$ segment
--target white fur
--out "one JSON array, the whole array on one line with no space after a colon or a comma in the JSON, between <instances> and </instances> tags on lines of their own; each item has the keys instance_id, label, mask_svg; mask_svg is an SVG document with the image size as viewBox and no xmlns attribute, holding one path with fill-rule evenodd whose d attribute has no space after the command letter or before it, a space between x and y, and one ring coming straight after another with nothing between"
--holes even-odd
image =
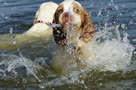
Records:
<instances>
[{"instance_id":1,"label":"white fur","mask_svg":"<svg viewBox=\"0 0 136 90\"><path fill-rule=\"evenodd\" d=\"M65 12L69 12L72 17L72 19L73 21L69 23L73 23L71 24L73 25L71 29L68 27L68 26L67 24L65 28L63 28L64 33L66 31L68 34L69 32L68 37L67 39L72 38L73 38L73 42L74 42L78 41L80 36L81 30L80 31L81 21L81 15L76 14L73 10L73 4L72 3L74 2L78 4L80 8L81 6L81 4L73 0L66 0L59 5L63 5L64 9L63 13L60 15L59 19L59 23L62 24L62 22L63 22L61 18L62 18L62 17Z\"/></svg>"},{"instance_id":2,"label":"white fur","mask_svg":"<svg viewBox=\"0 0 136 90\"><path fill-rule=\"evenodd\" d=\"M73 0L66 0L59 5L62 5L64 6L64 10L60 17L59 18L59 22L62 23L61 16L62 18L62 16L65 12L69 12L72 16L73 21L72 24L76 24L78 28L81 24L81 16L76 14L77 13L73 12L73 4L72 3L74 2L78 4L80 7L81 5L81 4Z\"/></svg>"},{"instance_id":3,"label":"white fur","mask_svg":"<svg viewBox=\"0 0 136 90\"><path fill-rule=\"evenodd\" d=\"M45 24L45 23L50 22L52 22L54 14L58 6L56 3L52 2L46 2L41 4L39 9L36 13L34 21L34 25L27 31L22 34L24 35L36 37L42 37L47 35L51 35L52 34L52 30L50 30L49 26ZM44 23L35 23L39 20L42 20ZM48 31L49 28L50 31Z\"/></svg>"}]
</instances>

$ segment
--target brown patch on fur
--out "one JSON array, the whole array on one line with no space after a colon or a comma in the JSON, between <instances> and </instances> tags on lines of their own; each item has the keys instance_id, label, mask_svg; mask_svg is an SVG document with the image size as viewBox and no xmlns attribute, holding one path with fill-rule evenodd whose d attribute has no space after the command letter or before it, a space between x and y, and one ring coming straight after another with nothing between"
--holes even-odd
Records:
<instances>
[{"instance_id":1,"label":"brown patch on fur","mask_svg":"<svg viewBox=\"0 0 136 90\"><path fill-rule=\"evenodd\" d=\"M87 43L89 40L93 38L95 31L95 26L93 24L91 19L90 18L89 14L81 5L81 8L78 4L73 2L73 10L77 9L76 10L76 14L81 15L81 23L82 23L81 27L80 27L82 31L81 30L81 34L79 38L80 39ZM62 27L53 27L53 33L54 39L56 43L63 46L63 45L67 45L66 34L66 33L62 31ZM60 5L56 11L54 15L53 23L58 24L59 24L59 18L62 13L64 9L63 5Z\"/></svg>"},{"instance_id":2,"label":"brown patch on fur","mask_svg":"<svg viewBox=\"0 0 136 90\"><path fill-rule=\"evenodd\" d=\"M62 14L64 9L63 4L59 6L56 11L53 18L53 23L54 23L58 24L59 22L58 23L60 15Z\"/></svg>"},{"instance_id":3,"label":"brown patch on fur","mask_svg":"<svg viewBox=\"0 0 136 90\"><path fill-rule=\"evenodd\" d=\"M73 2L72 5L73 3L73 12L74 12L79 15L81 14L81 9L77 3Z\"/></svg>"},{"instance_id":4,"label":"brown patch on fur","mask_svg":"<svg viewBox=\"0 0 136 90\"><path fill-rule=\"evenodd\" d=\"M81 16L82 26L81 24L82 32L80 38L82 40L85 42L87 42L92 38L93 38L95 32L95 28L96 28L93 24L88 12L82 7L82 12Z\"/></svg>"}]
</instances>

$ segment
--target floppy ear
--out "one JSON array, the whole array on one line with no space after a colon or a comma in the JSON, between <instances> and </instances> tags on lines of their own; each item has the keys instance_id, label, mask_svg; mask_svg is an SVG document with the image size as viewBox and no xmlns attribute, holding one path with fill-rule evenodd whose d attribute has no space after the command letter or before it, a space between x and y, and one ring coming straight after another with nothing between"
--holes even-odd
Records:
<instances>
[{"instance_id":1,"label":"floppy ear","mask_svg":"<svg viewBox=\"0 0 136 90\"><path fill-rule=\"evenodd\" d=\"M39 12L39 10L38 10L35 15L34 21L33 24L35 24L36 23Z\"/></svg>"},{"instance_id":2,"label":"floppy ear","mask_svg":"<svg viewBox=\"0 0 136 90\"><path fill-rule=\"evenodd\" d=\"M55 19L56 15L56 11L54 14L52 23L56 24L56 17Z\"/></svg>"},{"instance_id":3,"label":"floppy ear","mask_svg":"<svg viewBox=\"0 0 136 90\"><path fill-rule=\"evenodd\" d=\"M91 19L90 18L89 14L83 7L83 14L82 18L83 16L82 27L81 25L82 29L82 32L80 38L82 40L85 42L87 42L91 39L93 38L95 32L95 28L96 28L93 24Z\"/></svg>"},{"instance_id":4,"label":"floppy ear","mask_svg":"<svg viewBox=\"0 0 136 90\"><path fill-rule=\"evenodd\" d=\"M62 27L53 27L53 36L56 43L60 45L66 45L67 40L66 39L66 34L64 32L63 34ZM53 22L54 24L58 24L59 17L57 13L55 13L53 18Z\"/></svg>"}]
</instances>

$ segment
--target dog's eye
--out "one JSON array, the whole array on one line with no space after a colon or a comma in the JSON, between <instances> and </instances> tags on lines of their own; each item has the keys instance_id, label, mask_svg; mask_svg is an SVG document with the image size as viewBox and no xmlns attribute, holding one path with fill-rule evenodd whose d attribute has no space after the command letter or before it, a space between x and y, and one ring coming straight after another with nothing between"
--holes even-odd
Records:
<instances>
[{"instance_id":1,"label":"dog's eye","mask_svg":"<svg viewBox=\"0 0 136 90\"><path fill-rule=\"evenodd\" d=\"M63 13L63 9L61 9L57 12L60 14Z\"/></svg>"},{"instance_id":2,"label":"dog's eye","mask_svg":"<svg viewBox=\"0 0 136 90\"><path fill-rule=\"evenodd\" d=\"M75 7L74 12L78 14L80 12L78 8L77 10Z\"/></svg>"}]
</instances>

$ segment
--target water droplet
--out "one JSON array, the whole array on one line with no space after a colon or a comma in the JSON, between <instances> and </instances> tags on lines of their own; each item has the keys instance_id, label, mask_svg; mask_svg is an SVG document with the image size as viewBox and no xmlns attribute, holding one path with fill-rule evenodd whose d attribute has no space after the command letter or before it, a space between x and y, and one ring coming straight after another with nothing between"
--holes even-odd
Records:
<instances>
[{"instance_id":1,"label":"water droplet","mask_svg":"<svg viewBox=\"0 0 136 90\"><path fill-rule=\"evenodd\" d=\"M125 7L125 4L122 4L122 7Z\"/></svg>"},{"instance_id":2,"label":"water droplet","mask_svg":"<svg viewBox=\"0 0 136 90\"><path fill-rule=\"evenodd\" d=\"M124 29L125 28L125 24L122 24L121 27L122 28Z\"/></svg>"},{"instance_id":3,"label":"water droplet","mask_svg":"<svg viewBox=\"0 0 136 90\"><path fill-rule=\"evenodd\" d=\"M98 84L101 86L102 86L102 83Z\"/></svg>"},{"instance_id":4,"label":"water droplet","mask_svg":"<svg viewBox=\"0 0 136 90\"><path fill-rule=\"evenodd\" d=\"M136 55L136 51L135 51L132 53Z\"/></svg>"},{"instance_id":5,"label":"water droplet","mask_svg":"<svg viewBox=\"0 0 136 90\"><path fill-rule=\"evenodd\" d=\"M136 42L136 39L133 39L133 42Z\"/></svg>"},{"instance_id":6,"label":"water droplet","mask_svg":"<svg viewBox=\"0 0 136 90\"><path fill-rule=\"evenodd\" d=\"M61 25L59 24L51 24L53 25L49 25L49 27L55 27L53 28L57 27L61 27Z\"/></svg>"},{"instance_id":7,"label":"water droplet","mask_svg":"<svg viewBox=\"0 0 136 90\"><path fill-rule=\"evenodd\" d=\"M40 88L42 89L46 88L42 85L40 85Z\"/></svg>"},{"instance_id":8,"label":"water droplet","mask_svg":"<svg viewBox=\"0 0 136 90\"><path fill-rule=\"evenodd\" d=\"M97 16L101 16L101 9L100 11L99 9L98 14Z\"/></svg>"},{"instance_id":9,"label":"water droplet","mask_svg":"<svg viewBox=\"0 0 136 90\"><path fill-rule=\"evenodd\" d=\"M15 45L16 43L16 41L13 41L15 42L11 43Z\"/></svg>"},{"instance_id":10,"label":"water droplet","mask_svg":"<svg viewBox=\"0 0 136 90\"><path fill-rule=\"evenodd\" d=\"M118 10L118 6L115 6L115 9Z\"/></svg>"},{"instance_id":11,"label":"water droplet","mask_svg":"<svg viewBox=\"0 0 136 90\"><path fill-rule=\"evenodd\" d=\"M107 4L110 6L111 6L111 3Z\"/></svg>"},{"instance_id":12,"label":"water droplet","mask_svg":"<svg viewBox=\"0 0 136 90\"><path fill-rule=\"evenodd\" d=\"M128 23L133 24L133 20L132 20Z\"/></svg>"},{"instance_id":13,"label":"water droplet","mask_svg":"<svg viewBox=\"0 0 136 90\"><path fill-rule=\"evenodd\" d=\"M10 34L14 33L13 32L13 28L11 26L10 30Z\"/></svg>"}]
</instances>

